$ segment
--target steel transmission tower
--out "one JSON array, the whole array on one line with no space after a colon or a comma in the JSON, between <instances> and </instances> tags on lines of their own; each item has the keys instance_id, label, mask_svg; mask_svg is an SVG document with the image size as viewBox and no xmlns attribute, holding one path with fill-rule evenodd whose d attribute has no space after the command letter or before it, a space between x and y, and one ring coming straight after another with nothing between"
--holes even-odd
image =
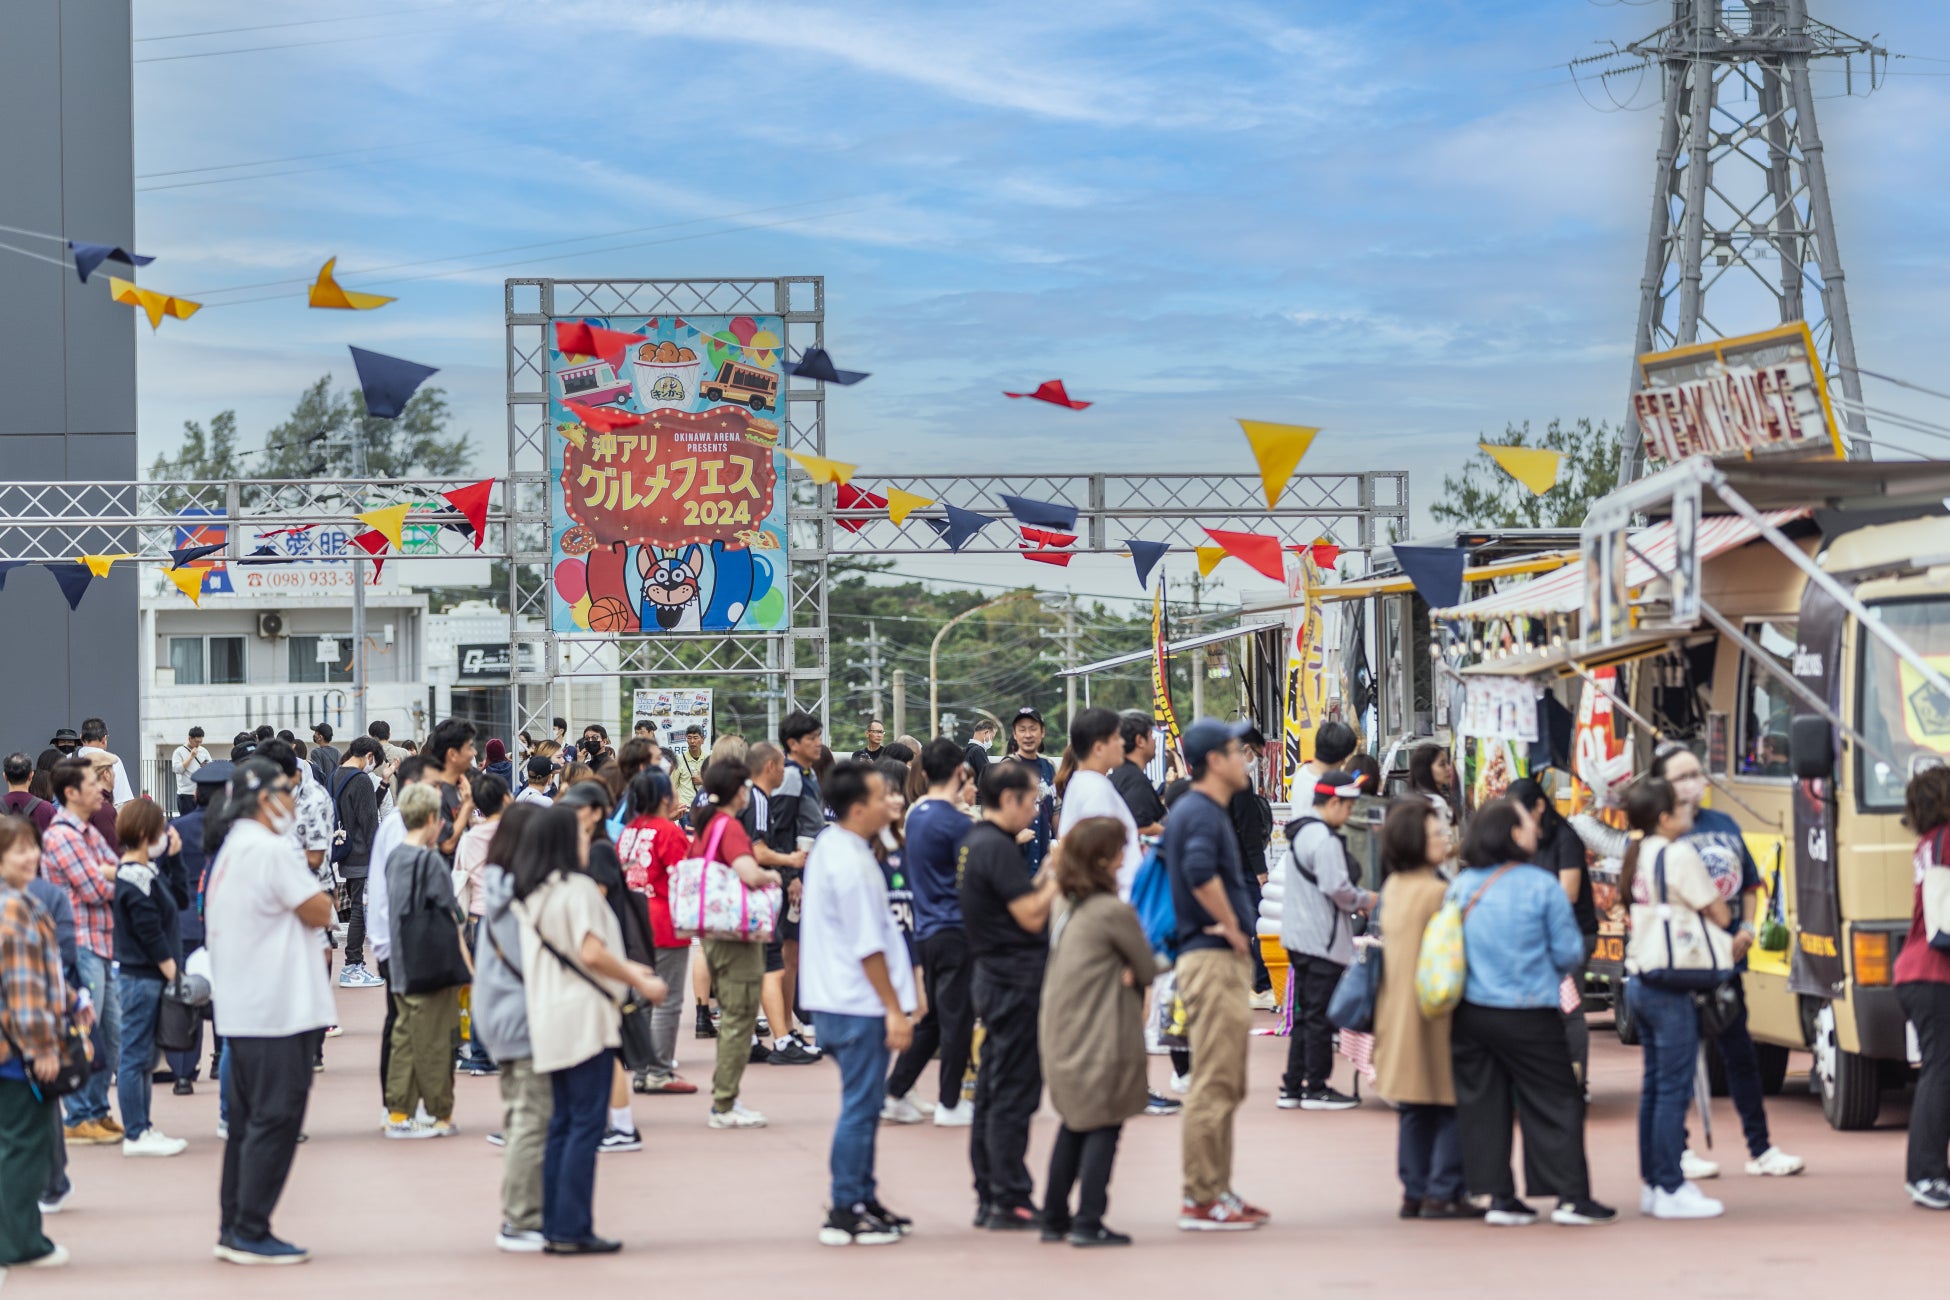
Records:
<instances>
[{"instance_id":1,"label":"steel transmission tower","mask_svg":"<svg viewBox=\"0 0 1950 1300\"><path fill-rule=\"evenodd\" d=\"M1852 92L1857 56L1867 60L1866 86L1873 90L1888 53L1880 47L1809 18L1806 0L1671 0L1672 20L1664 28L1616 53L1589 61L1635 60L1603 70L1606 76L1652 67L1661 73L1664 110L1629 392L1640 388L1637 355L1806 319L1813 331L1826 379L1840 387L1851 456L1870 454L1844 279L1810 77L1814 59L1841 59ZM1619 478L1628 482L1644 472L1645 451L1629 402ZM1820 304L1818 313L1808 312L1811 287Z\"/></svg>"}]
</instances>

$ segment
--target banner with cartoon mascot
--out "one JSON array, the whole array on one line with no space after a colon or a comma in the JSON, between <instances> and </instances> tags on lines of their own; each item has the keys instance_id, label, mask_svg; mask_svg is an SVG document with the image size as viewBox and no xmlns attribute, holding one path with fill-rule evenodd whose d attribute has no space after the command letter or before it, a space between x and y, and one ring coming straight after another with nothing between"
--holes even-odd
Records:
<instances>
[{"instance_id":1,"label":"banner with cartoon mascot","mask_svg":"<svg viewBox=\"0 0 1950 1300\"><path fill-rule=\"evenodd\" d=\"M568 318L549 331L552 625L557 632L591 631L621 635L776 630L785 627L786 468L779 449L785 382L782 321L778 316L594 317ZM603 356L561 351L577 343L609 349Z\"/></svg>"}]
</instances>

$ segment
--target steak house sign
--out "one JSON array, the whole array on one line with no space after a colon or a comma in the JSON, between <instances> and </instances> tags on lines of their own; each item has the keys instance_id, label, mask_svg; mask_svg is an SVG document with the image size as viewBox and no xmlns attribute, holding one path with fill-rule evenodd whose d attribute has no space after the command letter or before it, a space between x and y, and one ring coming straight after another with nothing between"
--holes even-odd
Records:
<instances>
[{"instance_id":1,"label":"steak house sign","mask_svg":"<svg viewBox=\"0 0 1950 1300\"><path fill-rule=\"evenodd\" d=\"M1799 323L1764 332L1640 357L1643 386L1632 398L1648 454L1671 463L1702 453L1714 456L1813 452L1841 457L1841 445L1807 325Z\"/></svg>"}]
</instances>

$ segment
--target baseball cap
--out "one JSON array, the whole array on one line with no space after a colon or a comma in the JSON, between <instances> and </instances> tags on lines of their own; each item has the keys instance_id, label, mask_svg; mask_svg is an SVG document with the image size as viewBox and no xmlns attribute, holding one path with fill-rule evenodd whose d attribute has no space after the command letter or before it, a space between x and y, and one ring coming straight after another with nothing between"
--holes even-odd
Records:
<instances>
[{"instance_id":1,"label":"baseball cap","mask_svg":"<svg viewBox=\"0 0 1950 1300\"><path fill-rule=\"evenodd\" d=\"M1229 723L1211 718L1199 718L1183 733L1182 746L1188 764L1197 765L1211 752L1222 749L1231 741L1244 738L1253 728L1253 724L1246 720Z\"/></svg>"},{"instance_id":2,"label":"baseball cap","mask_svg":"<svg viewBox=\"0 0 1950 1300\"><path fill-rule=\"evenodd\" d=\"M550 757L546 755L535 755L527 760L526 769L529 779L548 777L553 770L553 763Z\"/></svg>"},{"instance_id":3,"label":"baseball cap","mask_svg":"<svg viewBox=\"0 0 1950 1300\"><path fill-rule=\"evenodd\" d=\"M1034 721L1039 726L1045 726L1043 717L1037 709L1031 706L1024 706L1016 711L1012 724L1026 719Z\"/></svg>"},{"instance_id":4,"label":"baseball cap","mask_svg":"<svg viewBox=\"0 0 1950 1300\"><path fill-rule=\"evenodd\" d=\"M191 777L192 784L222 784L228 782L235 770L233 762L227 759L218 759L200 766Z\"/></svg>"}]
</instances>

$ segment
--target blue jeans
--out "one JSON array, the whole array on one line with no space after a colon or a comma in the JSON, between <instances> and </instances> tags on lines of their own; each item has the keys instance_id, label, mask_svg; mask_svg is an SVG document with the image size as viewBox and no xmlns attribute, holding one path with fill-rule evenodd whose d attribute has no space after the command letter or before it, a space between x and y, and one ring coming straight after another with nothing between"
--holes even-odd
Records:
<instances>
[{"instance_id":1,"label":"blue jeans","mask_svg":"<svg viewBox=\"0 0 1950 1300\"><path fill-rule=\"evenodd\" d=\"M818 1011L814 1013L819 1045L838 1064L843 1095L830 1151L831 1198L834 1209L842 1211L876 1198L874 1171L876 1140L889 1062L885 1018Z\"/></svg>"},{"instance_id":2,"label":"blue jeans","mask_svg":"<svg viewBox=\"0 0 1950 1300\"><path fill-rule=\"evenodd\" d=\"M1656 987L1635 976L1627 982L1631 1018L1640 1035L1644 1070L1639 1118L1640 1181L1663 1191L1676 1191L1684 1181L1680 1163L1686 1145L1685 1126L1698 1066L1699 1036L1696 1008L1689 993Z\"/></svg>"},{"instance_id":3,"label":"blue jeans","mask_svg":"<svg viewBox=\"0 0 1950 1300\"><path fill-rule=\"evenodd\" d=\"M1456 1107L1433 1104L1403 1104L1399 1110L1398 1143L1398 1174L1407 1200L1461 1200L1466 1193Z\"/></svg>"},{"instance_id":4,"label":"blue jeans","mask_svg":"<svg viewBox=\"0 0 1950 1300\"><path fill-rule=\"evenodd\" d=\"M219 1123L228 1125L228 1117L231 1071L231 1054L227 1045L221 1056L218 1069L219 1097Z\"/></svg>"},{"instance_id":5,"label":"blue jeans","mask_svg":"<svg viewBox=\"0 0 1950 1300\"><path fill-rule=\"evenodd\" d=\"M139 1138L150 1126L150 1108L157 1030L164 982L161 978L123 973L118 978L121 1013L120 1061L123 1067L118 1071L117 1086L122 1121L127 1139Z\"/></svg>"},{"instance_id":6,"label":"blue jeans","mask_svg":"<svg viewBox=\"0 0 1950 1300\"><path fill-rule=\"evenodd\" d=\"M543 1235L549 1241L576 1242L593 1237L593 1200L598 1149L605 1130L615 1053L607 1048L587 1060L549 1075L553 1102L543 1161Z\"/></svg>"},{"instance_id":7,"label":"blue jeans","mask_svg":"<svg viewBox=\"0 0 1950 1300\"><path fill-rule=\"evenodd\" d=\"M86 1084L65 1102L69 1126L93 1119L97 1120L109 1115L108 1094L119 1057L121 1030L121 1008L116 974L111 960L82 947L78 954L78 968L94 1008L98 1031L92 1035L97 1053L95 1068Z\"/></svg>"}]
</instances>

